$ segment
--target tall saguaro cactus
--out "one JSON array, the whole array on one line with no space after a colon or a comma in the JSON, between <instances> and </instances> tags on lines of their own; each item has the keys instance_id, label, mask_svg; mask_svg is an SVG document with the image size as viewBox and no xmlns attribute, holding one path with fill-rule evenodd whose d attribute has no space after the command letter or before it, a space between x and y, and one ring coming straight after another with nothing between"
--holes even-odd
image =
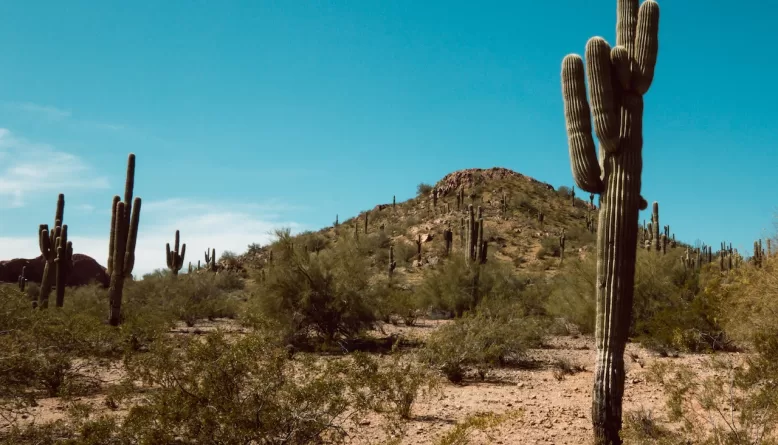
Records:
<instances>
[{"instance_id":1,"label":"tall saguaro cactus","mask_svg":"<svg viewBox=\"0 0 778 445\"><path fill-rule=\"evenodd\" d=\"M108 274L110 274L109 299L110 304L109 325L118 326L121 321L121 310L124 280L131 275L135 260L135 251L141 206L141 197L133 198L135 165L135 155L131 153L128 158L124 197L124 201L120 201L120 196L113 197L112 208L111 228L109 242Z\"/></svg>"},{"instance_id":2,"label":"tall saguaro cactus","mask_svg":"<svg viewBox=\"0 0 778 445\"><path fill-rule=\"evenodd\" d=\"M171 251L169 243L166 243L166 256L167 266L171 271L174 276L177 276L184 263L186 247L185 242L182 247L179 254L180 237L180 233L177 229L175 233L174 250Z\"/></svg>"},{"instance_id":3,"label":"tall saguaro cactus","mask_svg":"<svg viewBox=\"0 0 778 445\"><path fill-rule=\"evenodd\" d=\"M56 208L54 225L50 231L47 225L40 225L38 230L40 251L45 261L44 269L41 281L38 303L42 309L47 308L50 294L52 287L52 280L55 276L54 266L57 255L57 241L61 234L65 203L64 194L59 193Z\"/></svg>"},{"instance_id":4,"label":"tall saguaro cactus","mask_svg":"<svg viewBox=\"0 0 778 445\"><path fill-rule=\"evenodd\" d=\"M659 7L655 1L617 0L617 40L613 49L602 37L593 37L586 44L586 71L580 55L570 54L564 58L561 72L565 114L572 171L577 185L586 192L600 194L600 207L597 242L597 277L596 294L597 306L596 337L597 357L594 382L592 415L595 444L622 444L619 434L622 423L622 402L625 378L623 357L632 310L637 239L638 213L648 205L641 196L643 96L652 83L658 50ZM594 117L594 130L599 142L599 161L592 133L592 113ZM589 82L589 102L587 96L585 76Z\"/></svg>"}]
</instances>

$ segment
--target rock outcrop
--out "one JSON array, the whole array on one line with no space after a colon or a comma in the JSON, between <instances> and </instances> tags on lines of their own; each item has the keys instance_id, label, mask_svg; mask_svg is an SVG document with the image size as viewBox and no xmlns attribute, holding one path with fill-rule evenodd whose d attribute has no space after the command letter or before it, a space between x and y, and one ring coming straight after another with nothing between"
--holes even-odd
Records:
<instances>
[{"instance_id":1,"label":"rock outcrop","mask_svg":"<svg viewBox=\"0 0 778 445\"><path fill-rule=\"evenodd\" d=\"M78 286L98 283L107 288L109 284L109 278L104 267L99 264L92 258L86 255L80 254L73 254L73 268L67 280L67 286ZM25 272L25 277L31 282L41 283L45 262L44 257L40 256L34 259L23 259L19 258L5 261L0 261L0 282L17 282L23 267L26 267Z\"/></svg>"}]
</instances>

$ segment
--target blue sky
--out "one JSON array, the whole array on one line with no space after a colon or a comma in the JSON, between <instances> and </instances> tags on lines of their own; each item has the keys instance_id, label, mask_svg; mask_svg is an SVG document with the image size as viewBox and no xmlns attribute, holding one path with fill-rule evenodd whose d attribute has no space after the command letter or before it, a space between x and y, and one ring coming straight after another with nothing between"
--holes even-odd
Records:
<instances>
[{"instance_id":1,"label":"blue sky","mask_svg":"<svg viewBox=\"0 0 778 445\"><path fill-rule=\"evenodd\" d=\"M616 1L497 2L425 1L171 1L96 2L78 1L5 2L0 8L0 251L0 258L37 255L37 224L52 222L57 192L66 193L66 217L76 249L105 262L111 197L122 192L127 153L137 153L136 195L144 198L137 273L164 266L164 244L178 227L194 262L206 247L243 251L250 242L266 242L271 228L316 229L385 201L412 197L419 181L433 183L448 172L463 168L503 166L556 185L572 185L564 123L559 72L564 54L583 51L587 38L598 34L614 42ZM755 238L772 233L775 201L773 169L777 162L778 91L768 83L775 71L774 42L778 40L774 7L736 8L722 1L661 2L660 51L654 84L645 99L643 196L660 202L660 218L683 240L731 241L748 251Z\"/></svg>"}]
</instances>

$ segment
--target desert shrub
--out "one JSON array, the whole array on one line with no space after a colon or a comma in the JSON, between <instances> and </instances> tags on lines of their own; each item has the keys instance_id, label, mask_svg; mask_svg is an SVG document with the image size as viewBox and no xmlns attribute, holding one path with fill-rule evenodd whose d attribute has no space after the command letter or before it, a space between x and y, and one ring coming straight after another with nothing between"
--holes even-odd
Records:
<instances>
[{"instance_id":1,"label":"desert shrub","mask_svg":"<svg viewBox=\"0 0 778 445\"><path fill-rule=\"evenodd\" d=\"M438 368L452 383L459 383L464 379L467 368L473 368L483 380L491 368L503 365L510 361L518 361L524 358L526 349L539 346L542 342L544 335L541 321L535 318L522 316L520 309L507 308L499 314L486 311L472 313L445 325L433 333L427 341L422 357L425 361Z\"/></svg>"},{"instance_id":2,"label":"desert shrub","mask_svg":"<svg viewBox=\"0 0 778 445\"><path fill-rule=\"evenodd\" d=\"M365 354L359 353L352 356L352 368L355 376L359 376L359 385L369 389L367 393L363 394L369 402L365 404L375 411L387 414L395 420L406 420L412 418L412 408L418 397L425 397L438 389L438 382L432 372L419 363L411 355L394 352L383 364L375 358Z\"/></svg>"},{"instance_id":3,"label":"desert shrub","mask_svg":"<svg viewBox=\"0 0 778 445\"><path fill-rule=\"evenodd\" d=\"M550 256L553 257L559 257L561 252L561 248L559 244L559 237L545 237L541 239L541 248L537 251L536 256L537 259L543 259Z\"/></svg>"},{"instance_id":4,"label":"desert shrub","mask_svg":"<svg viewBox=\"0 0 778 445\"><path fill-rule=\"evenodd\" d=\"M576 374L585 371L585 367L565 357L556 357L551 364L553 370L552 373L556 380L561 381L567 376Z\"/></svg>"},{"instance_id":5,"label":"desert shrub","mask_svg":"<svg viewBox=\"0 0 778 445\"><path fill-rule=\"evenodd\" d=\"M172 316L184 322L189 326L193 326L197 320L220 318L234 318L237 312L237 304L234 297L229 295L228 291L243 288L243 282L235 275L229 272L216 274L212 273L187 274L176 277L171 275L159 276L147 276L142 280L130 283L125 288L126 301L125 320L139 322L134 315L137 310L144 314L154 308L159 315L152 318ZM146 338L143 343L149 343Z\"/></svg>"},{"instance_id":6,"label":"desert shrub","mask_svg":"<svg viewBox=\"0 0 778 445\"><path fill-rule=\"evenodd\" d=\"M377 288L369 282L370 273L366 259L358 253L358 248L354 240L341 240L330 249L313 256L301 252L299 247L294 246L288 232L277 233L279 237L279 252L261 284L256 307L266 318L274 319L289 336L304 339L312 332L328 342L338 337L351 337L372 326L377 315L367 302L372 301Z\"/></svg>"},{"instance_id":7,"label":"desert shrub","mask_svg":"<svg viewBox=\"0 0 778 445\"><path fill-rule=\"evenodd\" d=\"M569 198L571 193L571 188L566 186L561 186L556 189L557 196L558 195L563 198Z\"/></svg>"},{"instance_id":8,"label":"desert shrub","mask_svg":"<svg viewBox=\"0 0 778 445\"><path fill-rule=\"evenodd\" d=\"M707 291L700 289L698 284L699 276L692 271L685 271L675 256L639 250L636 266L632 319L630 335L637 338L646 346L658 351L677 350L698 351L729 348L730 344L719 322L721 313L721 297L714 292L715 284ZM583 259L572 259L564 263L561 273L554 278L554 286L547 305L550 314L563 318L577 325L582 333L592 333L594 329L596 306L595 295L596 257L592 254Z\"/></svg>"},{"instance_id":9,"label":"desert shrub","mask_svg":"<svg viewBox=\"0 0 778 445\"><path fill-rule=\"evenodd\" d=\"M95 374L105 359L116 359L127 350L126 333L104 324L108 303L100 304L102 311L97 310L98 301L92 302L77 294L67 295L66 306L62 308L51 307L47 310L31 310L28 297L8 286L0 286L0 392L0 428L15 422L17 416L23 414L38 398L89 393L98 388L100 383Z\"/></svg>"},{"instance_id":10,"label":"desert shrub","mask_svg":"<svg viewBox=\"0 0 778 445\"><path fill-rule=\"evenodd\" d=\"M551 292L548 299L547 306L549 314L562 318L578 327L581 333L588 334L594 333L596 309L595 292L596 270L596 260L594 255L589 255L582 259L576 258L565 261L559 274L553 279Z\"/></svg>"},{"instance_id":11,"label":"desert shrub","mask_svg":"<svg viewBox=\"0 0 778 445\"><path fill-rule=\"evenodd\" d=\"M300 444L341 441L345 434L337 424L355 413L355 392L351 390L354 380L346 362L316 360L304 357L291 360L286 351L272 339L256 334L232 340L218 332L205 336L204 341L190 340L180 349L167 342L156 342L149 353L133 357L127 361L128 381L138 381L158 389L143 392L141 400L129 410L120 434L141 443L215 443L234 444L255 443Z\"/></svg>"},{"instance_id":12,"label":"desert shrub","mask_svg":"<svg viewBox=\"0 0 778 445\"><path fill-rule=\"evenodd\" d=\"M425 196L429 195L432 191L433 187L429 184L425 183L422 182L417 185L417 196L422 197L420 196Z\"/></svg>"},{"instance_id":13,"label":"desert shrub","mask_svg":"<svg viewBox=\"0 0 778 445\"><path fill-rule=\"evenodd\" d=\"M410 243L400 241L394 244L394 249L395 261L400 265L410 265L416 258L417 249L415 245Z\"/></svg>"},{"instance_id":14,"label":"desert shrub","mask_svg":"<svg viewBox=\"0 0 778 445\"><path fill-rule=\"evenodd\" d=\"M508 420L520 418L524 411L514 410L499 415L491 412L479 413L474 414L467 417L461 422L459 422L436 441L436 445L465 445L470 443L469 439L472 433L477 432L483 432L491 442L495 443L500 440L488 433L492 429Z\"/></svg>"},{"instance_id":15,"label":"desert shrub","mask_svg":"<svg viewBox=\"0 0 778 445\"><path fill-rule=\"evenodd\" d=\"M496 261L491 261L479 266L466 261L461 255L454 254L441 266L437 267L425 276L424 280L417 289L419 302L426 307L450 312L460 317L464 312L474 309L481 301L487 299L498 301L522 301L528 312L539 313L543 311L534 294L531 298L525 296L524 292L529 283L527 277L516 275L511 269L509 265Z\"/></svg>"},{"instance_id":16,"label":"desert shrub","mask_svg":"<svg viewBox=\"0 0 778 445\"><path fill-rule=\"evenodd\" d=\"M763 268L745 266L723 278L717 274L708 277L703 273L699 283L703 285L702 294L716 302L718 313L729 334L752 349L750 354L714 356L695 366L657 361L649 370L650 380L660 383L667 395L667 412L669 420L680 424L682 437L695 443L712 444L775 444L778 420L778 320L775 316L778 311L778 282L773 261L767 261Z\"/></svg>"},{"instance_id":17,"label":"desert shrub","mask_svg":"<svg viewBox=\"0 0 778 445\"><path fill-rule=\"evenodd\" d=\"M642 408L641 409L624 413L623 424L623 428L621 436L625 443L640 445L675 445L680 443L677 436L653 417L651 412Z\"/></svg>"},{"instance_id":18,"label":"desert shrub","mask_svg":"<svg viewBox=\"0 0 778 445\"><path fill-rule=\"evenodd\" d=\"M424 306L418 294L412 290L392 287L385 292L386 298L383 308L383 313L387 315L387 319L391 320L395 317L399 318L407 326L413 326L418 318L423 312Z\"/></svg>"}]
</instances>

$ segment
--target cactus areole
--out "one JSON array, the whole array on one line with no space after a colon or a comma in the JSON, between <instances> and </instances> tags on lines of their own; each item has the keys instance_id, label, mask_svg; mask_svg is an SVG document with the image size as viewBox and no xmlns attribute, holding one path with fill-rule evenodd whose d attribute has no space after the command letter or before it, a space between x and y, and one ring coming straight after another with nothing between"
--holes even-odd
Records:
<instances>
[{"instance_id":1,"label":"cactus areole","mask_svg":"<svg viewBox=\"0 0 778 445\"><path fill-rule=\"evenodd\" d=\"M581 56L573 54L564 57L561 74L565 116L572 172L577 185L583 190L601 195L597 241L596 332L597 359L595 369L592 415L595 444L622 444L619 434L622 423L622 401L625 377L623 357L632 310L639 210L646 209L647 203L641 196L643 95L647 92L653 79L658 49L659 6L654 0L647 0L640 5L638 0L617 0L617 45L612 47L601 37L590 38L586 46L586 70ZM592 113L595 133L599 141L599 159L592 132ZM588 78L589 100L584 78Z\"/></svg>"}]
</instances>

